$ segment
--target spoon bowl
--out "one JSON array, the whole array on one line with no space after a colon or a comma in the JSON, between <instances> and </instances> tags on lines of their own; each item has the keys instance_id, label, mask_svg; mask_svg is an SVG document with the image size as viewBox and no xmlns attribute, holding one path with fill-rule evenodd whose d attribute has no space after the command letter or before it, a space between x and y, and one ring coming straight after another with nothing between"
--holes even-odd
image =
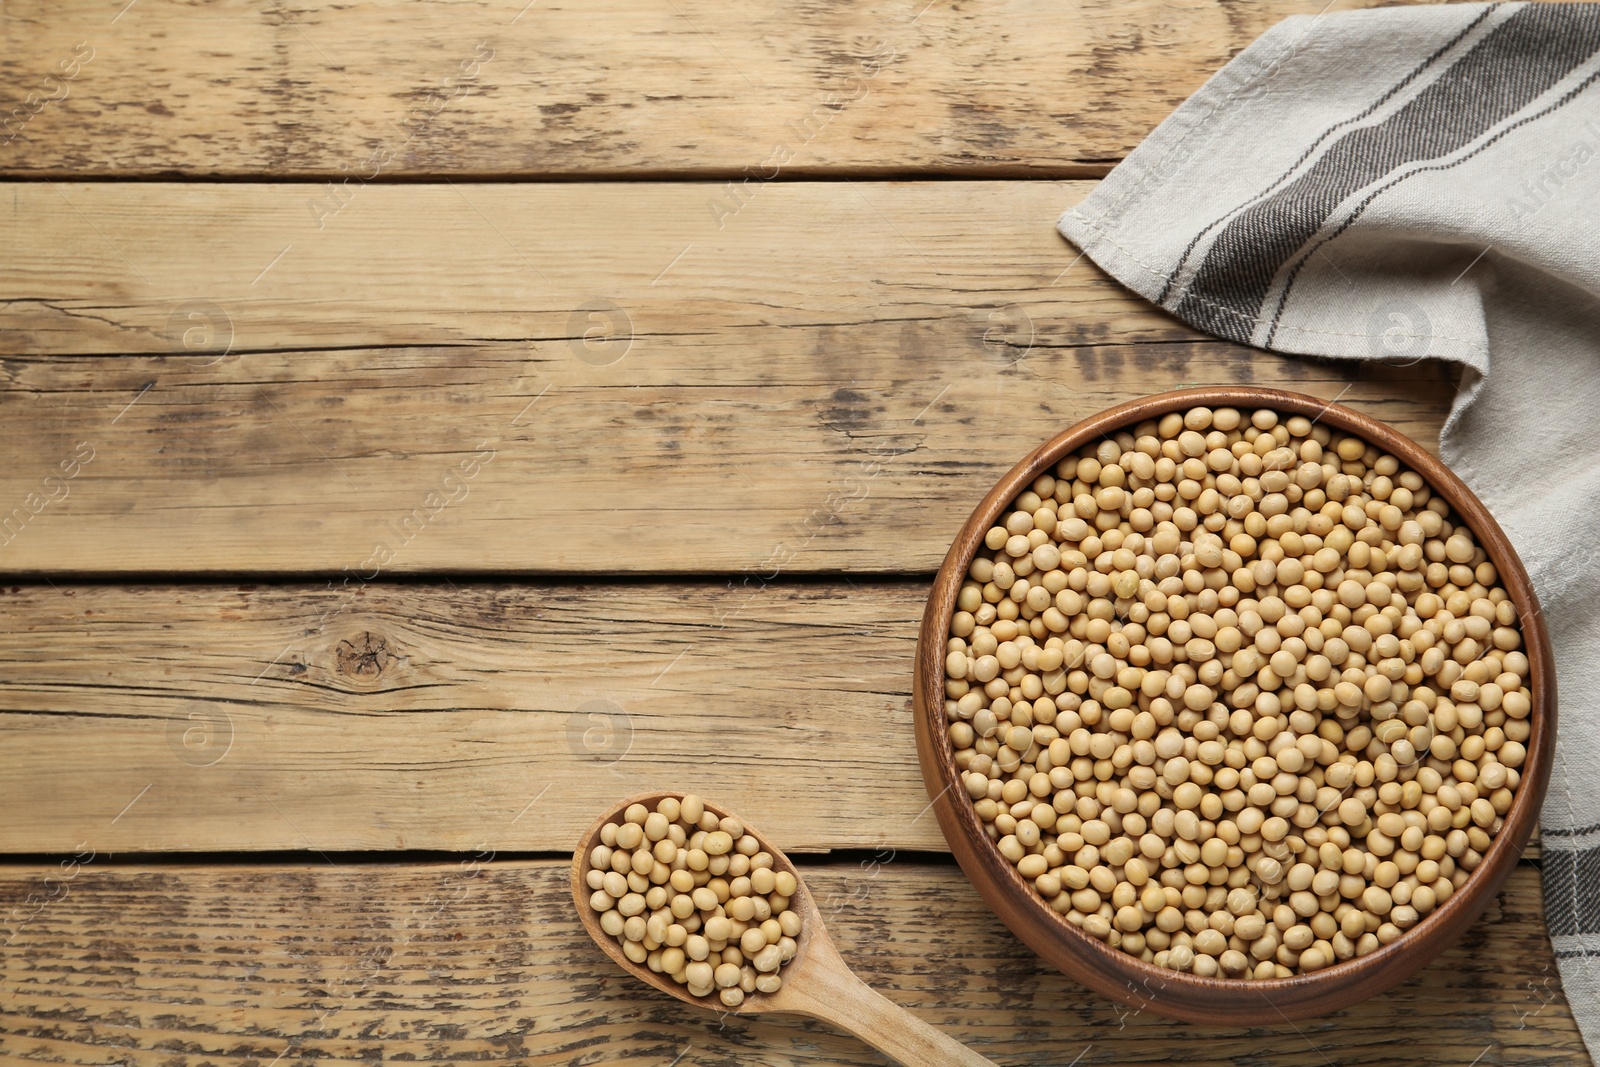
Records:
<instances>
[{"instance_id":1,"label":"spoon bowl","mask_svg":"<svg viewBox=\"0 0 1600 1067\"><path fill-rule=\"evenodd\" d=\"M773 869L794 875L797 887L788 905L802 920L795 955L778 970L783 985L774 993L751 992L738 1007L727 1008L716 994L694 996L688 988L627 958L619 941L600 928L599 915L589 903L590 889L585 879L589 857L606 824L620 824L629 805L641 804L653 812L661 799L683 795L671 792L652 792L629 797L604 814L584 834L574 855L571 881L575 907L587 933L618 966L655 989L700 1008L723 1014L789 1013L821 1020L847 1030L900 1063L980 1067L995 1065L882 996L856 977L832 944L813 896L799 870L773 842L740 817L745 829L773 859ZM735 813L708 800L704 808L723 818Z\"/></svg>"}]
</instances>

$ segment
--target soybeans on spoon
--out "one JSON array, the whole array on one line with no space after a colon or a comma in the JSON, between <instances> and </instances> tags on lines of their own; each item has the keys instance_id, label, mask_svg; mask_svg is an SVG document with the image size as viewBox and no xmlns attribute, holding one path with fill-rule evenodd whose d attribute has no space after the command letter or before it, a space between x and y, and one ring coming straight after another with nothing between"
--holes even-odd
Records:
<instances>
[{"instance_id":1,"label":"soybeans on spoon","mask_svg":"<svg viewBox=\"0 0 1600 1067\"><path fill-rule=\"evenodd\" d=\"M997 1066L875 991L854 974L833 946L811 893L796 867L769 839L745 822L744 828L773 859L773 869L794 875L797 887L788 905L802 920L794 956L779 969L783 985L773 993L752 992L735 1008L726 1007L715 993L697 997L669 976L651 971L645 963L635 963L624 954L621 943L601 928L599 914L590 901L592 891L586 879L590 856L606 825L623 823L626 810L636 803L653 812L661 799L682 797L672 792L653 792L627 798L602 815L584 834L574 855L571 881L575 905L584 928L605 953L623 969L654 988L705 1010L733 1014L781 1013L813 1017L850 1032L901 1064L955 1067L993 1067ZM735 814L707 800L704 808L722 818Z\"/></svg>"}]
</instances>

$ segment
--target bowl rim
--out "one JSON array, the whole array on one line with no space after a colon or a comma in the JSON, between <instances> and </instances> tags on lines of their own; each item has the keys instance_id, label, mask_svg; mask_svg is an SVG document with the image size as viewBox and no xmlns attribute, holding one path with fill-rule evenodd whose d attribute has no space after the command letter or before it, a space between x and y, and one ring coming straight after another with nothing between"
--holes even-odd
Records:
<instances>
[{"instance_id":1,"label":"bowl rim","mask_svg":"<svg viewBox=\"0 0 1600 1067\"><path fill-rule=\"evenodd\" d=\"M1052 965L1101 993L1138 1008L1194 1022L1259 1023L1268 1008L1287 1020L1323 1015L1373 995L1407 978L1447 948L1488 906L1521 857L1547 788L1556 730L1556 696L1552 652L1534 589L1508 538L1482 502L1443 462L1404 435L1359 411L1303 394L1255 386L1198 387L1145 396L1099 411L1048 440L1012 467L981 500L952 542L931 589L919 630L913 698L919 762L942 832L969 880L1016 936ZM1502 828L1466 882L1429 915L1389 945L1309 974L1262 980L1210 978L1158 968L1081 931L1053 909L998 852L961 787L944 708L944 646L956 596L984 533L1027 485L1085 443L1161 415L1197 406L1271 409L1283 415L1304 415L1369 441L1418 473L1468 525L1485 549L1517 611L1530 668L1530 734L1517 791Z\"/></svg>"}]
</instances>

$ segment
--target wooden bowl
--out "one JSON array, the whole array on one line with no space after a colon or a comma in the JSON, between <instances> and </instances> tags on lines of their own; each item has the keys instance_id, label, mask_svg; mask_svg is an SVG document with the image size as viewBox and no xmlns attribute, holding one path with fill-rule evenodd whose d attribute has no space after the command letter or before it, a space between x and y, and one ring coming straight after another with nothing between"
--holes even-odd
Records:
<instances>
[{"instance_id":1,"label":"wooden bowl","mask_svg":"<svg viewBox=\"0 0 1600 1067\"><path fill-rule=\"evenodd\" d=\"M1407 437L1365 415L1303 394L1239 386L1191 389L1141 398L1100 412L1044 444L1016 465L984 498L957 535L936 578L921 624L914 681L915 728L920 765L936 817L955 857L982 897L1012 932L1051 965L1102 994L1145 1011L1194 1022L1256 1026L1337 1012L1400 982L1428 963L1464 932L1486 908L1518 862L1537 819L1548 781L1556 728L1555 677L1550 644L1532 586L1512 546L1487 509L1447 467ZM1469 526L1492 561L1517 610L1531 670L1531 730L1519 786L1501 829L1469 879L1432 913L1388 946L1308 974L1269 980L1206 978L1156 967L1084 933L1051 908L1000 853L987 834L959 778L948 736L944 699L945 644L957 594L985 534L1014 499L1039 476L1082 445L1147 420L1196 406L1272 409L1284 414L1300 414L1371 442L1420 474Z\"/></svg>"}]
</instances>

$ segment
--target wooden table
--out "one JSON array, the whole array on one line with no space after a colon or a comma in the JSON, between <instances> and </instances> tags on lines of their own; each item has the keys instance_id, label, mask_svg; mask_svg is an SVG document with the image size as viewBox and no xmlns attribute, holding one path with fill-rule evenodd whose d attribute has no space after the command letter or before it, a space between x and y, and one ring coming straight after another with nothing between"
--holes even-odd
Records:
<instances>
[{"instance_id":1,"label":"wooden table","mask_svg":"<svg viewBox=\"0 0 1600 1067\"><path fill-rule=\"evenodd\" d=\"M1567 1064L1586 1061L1543 933L1536 852L1461 945L1389 996L1324 1021L1223 1030L1184 1025L1109 1003L1047 970L995 922L948 857L916 771L908 705L914 632L930 577L955 529L994 478L1044 437L1114 401L1179 385L1251 380L1338 399L1434 442L1452 387L1435 366L1350 368L1281 358L1204 338L1123 292L1054 234L1052 222L1199 83L1274 21L1326 0L1001 0L980 6L895 0L763 9L708 1L453 0L389 6L299 0L13 0L0 11L0 170L8 181L0 272L0 791L0 1052L8 1062L256 1067L444 1060L528 1064L875 1064L875 1052L817 1023L715 1019L649 992L605 961L568 912L566 851L603 804L645 788L695 789L732 805L801 857L844 955L879 989L1002 1064Z\"/></svg>"}]
</instances>

